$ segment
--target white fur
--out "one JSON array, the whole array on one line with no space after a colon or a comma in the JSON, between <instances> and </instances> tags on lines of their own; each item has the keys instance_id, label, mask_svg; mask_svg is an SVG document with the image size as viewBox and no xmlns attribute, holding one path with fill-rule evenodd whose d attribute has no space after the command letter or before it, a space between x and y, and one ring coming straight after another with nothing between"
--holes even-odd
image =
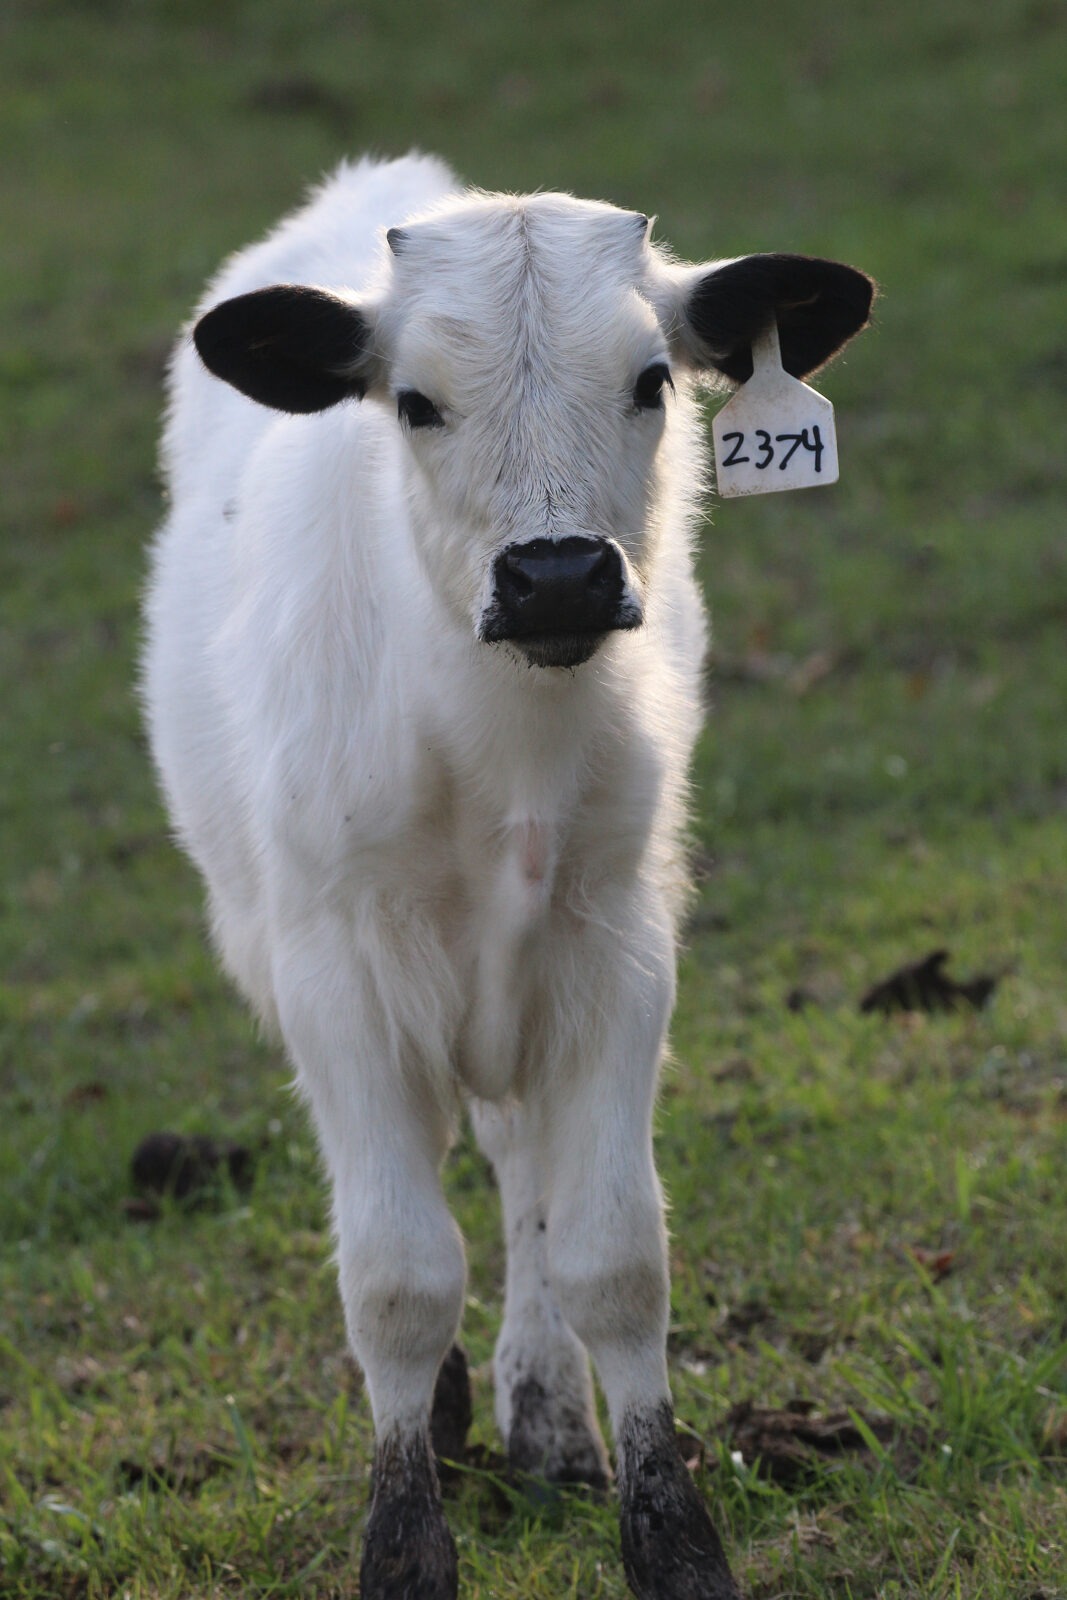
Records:
<instances>
[{"instance_id":1,"label":"white fur","mask_svg":"<svg viewBox=\"0 0 1067 1600\"><path fill-rule=\"evenodd\" d=\"M634 215L552 194L521 198L462 193L440 162L415 157L343 167L301 211L225 266L201 306L287 280L332 288L360 307L376 332L369 396L311 416L284 416L256 405L205 372L187 339L176 352L163 457L172 506L154 547L144 684L154 752L177 833L207 881L215 938L230 973L264 1020L280 1030L313 1113L333 1185L341 1283L352 1346L365 1371L378 1430L424 1426L436 1372L460 1321L465 1271L462 1244L442 1197L438 1170L465 1096L500 1177L511 1252L505 1325L498 1354L498 1416L506 1432L515 1373L539 1375L595 1433L584 1345L594 1355L613 1419L666 1398L667 1246L649 1133L655 1084L673 999L677 921L685 890L683 831L687 766L700 718L704 625L689 545L704 468L679 309L693 275L652 246ZM573 671L531 668L511 646L476 639L494 555L513 540L578 534L617 540L645 626L609 636L591 661ZM669 358L676 386L661 412L636 412L629 397L643 367ZM396 421L395 392L418 388L439 404L447 426L406 435ZM396 255L385 244L385 227L406 224Z\"/></svg>"}]
</instances>

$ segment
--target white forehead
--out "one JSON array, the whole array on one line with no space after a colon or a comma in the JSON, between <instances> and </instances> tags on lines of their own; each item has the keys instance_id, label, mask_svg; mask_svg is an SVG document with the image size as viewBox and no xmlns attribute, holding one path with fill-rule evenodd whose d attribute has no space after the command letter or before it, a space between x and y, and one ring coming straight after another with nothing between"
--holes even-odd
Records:
<instances>
[{"instance_id":1,"label":"white forehead","mask_svg":"<svg viewBox=\"0 0 1067 1600\"><path fill-rule=\"evenodd\" d=\"M470 364L473 359L498 362L500 369L528 374L543 365L557 370L571 358L587 367L628 372L662 353L663 337L644 287L652 263L647 220L636 213L555 193L520 197L475 194L454 198L392 232L391 282L383 312L384 332L398 368L411 367L410 382L426 370L427 381Z\"/></svg>"},{"instance_id":2,"label":"white forehead","mask_svg":"<svg viewBox=\"0 0 1067 1600\"><path fill-rule=\"evenodd\" d=\"M517 256L527 251L559 257L573 251L593 248L606 259L613 259L621 270L631 269L647 245L648 218L603 202L583 200L559 192L518 196L472 192L450 196L391 231L400 263L435 260L443 266L460 255L476 257L504 250Z\"/></svg>"}]
</instances>

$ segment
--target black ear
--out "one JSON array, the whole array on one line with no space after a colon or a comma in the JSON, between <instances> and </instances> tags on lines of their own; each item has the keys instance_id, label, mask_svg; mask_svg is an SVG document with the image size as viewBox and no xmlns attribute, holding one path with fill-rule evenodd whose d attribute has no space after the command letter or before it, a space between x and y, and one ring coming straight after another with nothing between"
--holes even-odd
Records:
<instances>
[{"instance_id":1,"label":"black ear","mask_svg":"<svg viewBox=\"0 0 1067 1600\"><path fill-rule=\"evenodd\" d=\"M354 306L324 291L297 285L280 285L227 300L206 313L194 327L193 338L200 357L211 372L257 402L288 413L313 413L327 408L350 396L362 398L368 383L358 369L366 361L370 328Z\"/></svg>"},{"instance_id":2,"label":"black ear","mask_svg":"<svg viewBox=\"0 0 1067 1600\"><path fill-rule=\"evenodd\" d=\"M777 318L783 366L792 376L803 377L827 362L868 321L875 284L864 273L841 263L793 254L768 253L746 256L704 274L691 292L685 314L691 329L705 348L708 363L740 383L752 375L751 343Z\"/></svg>"}]
</instances>

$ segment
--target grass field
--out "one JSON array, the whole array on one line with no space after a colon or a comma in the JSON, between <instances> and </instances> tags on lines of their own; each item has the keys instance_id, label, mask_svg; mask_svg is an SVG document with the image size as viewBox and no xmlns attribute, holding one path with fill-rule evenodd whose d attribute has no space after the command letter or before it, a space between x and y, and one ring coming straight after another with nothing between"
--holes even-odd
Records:
<instances>
[{"instance_id":1,"label":"grass field","mask_svg":"<svg viewBox=\"0 0 1067 1600\"><path fill-rule=\"evenodd\" d=\"M659 213L658 232L692 259L783 247L855 260L884 285L875 327L825 379L838 410L843 481L830 491L719 505L705 531L702 560L717 633L696 789L700 879L659 1123L659 1163L673 1204L673 1379L696 1470L749 1595L941 1600L1050 1600L1067 1595L1067 602L1064 122L1067 10L1059 0L738 7L563 4L292 3L288 0L7 0L0 21L0 418L4 468L0 547L0 1596L33 1600L354 1594L371 1434L358 1378L346 1358L315 1151L280 1057L259 1043L205 950L198 885L167 839L132 692L144 543L161 509L153 460L166 346L220 257L262 230L345 151L434 148L484 186L568 188ZM501 1240L483 1161L465 1137L449 1160L448 1185L472 1258L464 1337L475 1371L476 1461L449 1491L465 1593L483 1600L624 1595L612 1507L573 1498L539 1503L494 1471L488 1360L500 1312ZM242 1139L258 1152L253 1190L140 1223L126 1209L134 1144L159 1127ZM893 968L943 945L957 975L999 974L989 1006L953 1014L861 1015L859 997ZM788 1411L757 1457L736 1405ZM826 1449L803 1454L804 1404L825 1421Z\"/></svg>"}]
</instances>

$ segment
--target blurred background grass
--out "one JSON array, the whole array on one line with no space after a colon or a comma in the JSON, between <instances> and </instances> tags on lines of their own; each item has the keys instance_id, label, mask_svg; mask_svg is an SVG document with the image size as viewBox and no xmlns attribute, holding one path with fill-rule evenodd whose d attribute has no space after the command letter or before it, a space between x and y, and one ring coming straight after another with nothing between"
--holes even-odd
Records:
<instances>
[{"instance_id":1,"label":"blurred background grass","mask_svg":"<svg viewBox=\"0 0 1067 1600\"><path fill-rule=\"evenodd\" d=\"M715 1454L729 1402L879 1405L918 1446L918 1464L873 1460L785 1489L724 1459L708 1481L753 1594L1052 1595L1067 1568L1063 1343L1067 1337L1065 891L1067 532L1064 522L1067 10L1059 0L829 5L318 3L279 0L8 0L0 17L0 528L0 1185L0 1592L21 1595L349 1592L369 1428L346 1366L312 1143L277 1056L258 1043L204 950L198 886L166 838L132 693L144 542L161 511L154 452L169 341L222 256L263 231L344 153L430 148L483 187L559 187L658 213L657 233L693 260L783 247L854 260L882 283L875 324L823 380L838 409L843 481L830 491L723 504L704 530L701 561L715 620L711 726L695 785L702 872L660 1125L661 1165L674 1202L676 1380L683 1417ZM454 1512L470 1594L623 1594L607 1511L506 1511L473 1479ZM261 1172L251 1200L136 1230L121 1209L135 1139L161 1125L238 1135L256 1144ZM1006 972L991 1008L977 1016L887 1022L855 1014L865 986L940 943L958 966ZM450 1192L473 1247L467 1343L484 1363L499 1313L500 1248L481 1161L464 1140L449 1167ZM953 1256L944 1285L914 1268L915 1244ZM475 1385L482 1438L492 1437L485 1373Z\"/></svg>"}]
</instances>

